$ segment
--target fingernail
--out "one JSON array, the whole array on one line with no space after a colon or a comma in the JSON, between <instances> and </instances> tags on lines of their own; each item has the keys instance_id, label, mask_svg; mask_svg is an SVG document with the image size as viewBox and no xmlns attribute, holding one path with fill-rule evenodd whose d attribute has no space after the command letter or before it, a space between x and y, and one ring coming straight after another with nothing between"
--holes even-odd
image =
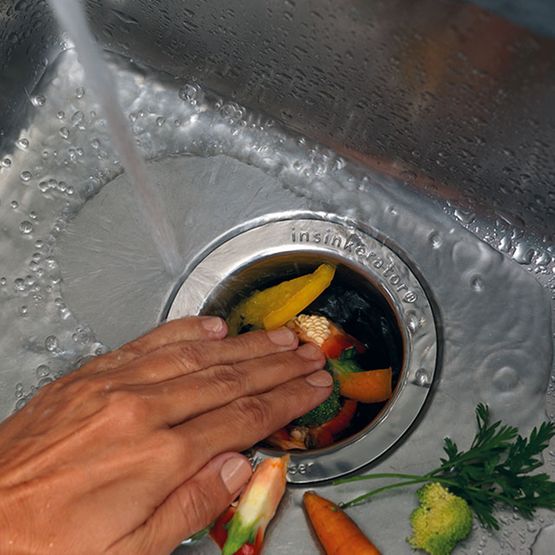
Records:
<instances>
[{"instance_id":1,"label":"fingernail","mask_svg":"<svg viewBox=\"0 0 555 555\"><path fill-rule=\"evenodd\" d=\"M283 327L278 329L266 332L268 337L274 344L281 346L285 346L290 345L294 343L296 337L293 331L287 328Z\"/></svg>"},{"instance_id":2,"label":"fingernail","mask_svg":"<svg viewBox=\"0 0 555 555\"><path fill-rule=\"evenodd\" d=\"M296 353L302 358L306 360L318 360L324 358L322 352L315 344L311 343L306 343L297 349Z\"/></svg>"},{"instance_id":3,"label":"fingernail","mask_svg":"<svg viewBox=\"0 0 555 555\"><path fill-rule=\"evenodd\" d=\"M224 327L224 322L221 318L217 317L201 317L201 325L206 331L214 333L218 333L222 331Z\"/></svg>"},{"instance_id":4,"label":"fingernail","mask_svg":"<svg viewBox=\"0 0 555 555\"><path fill-rule=\"evenodd\" d=\"M220 472L221 479L230 493L236 493L250 478L252 473L252 469L247 459L243 457L234 457L227 460L223 465Z\"/></svg>"},{"instance_id":5,"label":"fingernail","mask_svg":"<svg viewBox=\"0 0 555 555\"><path fill-rule=\"evenodd\" d=\"M306 381L311 385L317 387L329 387L333 385L333 380L331 374L325 370L321 370L310 375L306 377Z\"/></svg>"}]
</instances>

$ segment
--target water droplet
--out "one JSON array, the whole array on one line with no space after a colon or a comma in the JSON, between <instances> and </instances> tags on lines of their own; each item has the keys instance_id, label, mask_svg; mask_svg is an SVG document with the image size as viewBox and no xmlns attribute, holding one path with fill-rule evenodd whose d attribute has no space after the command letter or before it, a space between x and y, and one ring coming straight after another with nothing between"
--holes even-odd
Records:
<instances>
[{"instance_id":1,"label":"water droplet","mask_svg":"<svg viewBox=\"0 0 555 555\"><path fill-rule=\"evenodd\" d=\"M33 230L33 225L30 221L26 220L25 220L20 223L19 228L20 232L23 234L30 234Z\"/></svg>"},{"instance_id":2,"label":"water droplet","mask_svg":"<svg viewBox=\"0 0 555 555\"><path fill-rule=\"evenodd\" d=\"M531 264L532 261L535 254L535 249L526 243L527 242L522 241L516 245L515 251L513 255L513 259L520 264Z\"/></svg>"},{"instance_id":3,"label":"water droplet","mask_svg":"<svg viewBox=\"0 0 555 555\"><path fill-rule=\"evenodd\" d=\"M0 286L5 287L7 284L7 279L6 277L2 277L1 279L0 277Z\"/></svg>"},{"instance_id":4,"label":"water droplet","mask_svg":"<svg viewBox=\"0 0 555 555\"><path fill-rule=\"evenodd\" d=\"M428 239L428 240L434 249L438 249L442 246L443 242L443 241L439 233L435 231L434 231L429 234Z\"/></svg>"},{"instance_id":5,"label":"water droplet","mask_svg":"<svg viewBox=\"0 0 555 555\"><path fill-rule=\"evenodd\" d=\"M38 94L40 95L33 96L31 99L32 104L37 107L39 107L43 106L46 102L46 97L42 95Z\"/></svg>"},{"instance_id":6,"label":"water droplet","mask_svg":"<svg viewBox=\"0 0 555 555\"><path fill-rule=\"evenodd\" d=\"M471 286L472 289L477 292L482 292L484 289L484 284L482 278L479 276L475 276L473 277L472 277L470 282Z\"/></svg>"},{"instance_id":7,"label":"water droplet","mask_svg":"<svg viewBox=\"0 0 555 555\"><path fill-rule=\"evenodd\" d=\"M41 388L48 384L53 382L54 380L52 377L48 376L43 378L38 381L37 386L39 388Z\"/></svg>"},{"instance_id":8,"label":"water droplet","mask_svg":"<svg viewBox=\"0 0 555 555\"><path fill-rule=\"evenodd\" d=\"M503 252L507 253L511 250L512 246L512 242L511 238L509 234L504 234L501 238L499 242L499 250Z\"/></svg>"},{"instance_id":9,"label":"water droplet","mask_svg":"<svg viewBox=\"0 0 555 555\"><path fill-rule=\"evenodd\" d=\"M63 111L58 111L57 114L57 118L61 120L65 117L65 112Z\"/></svg>"},{"instance_id":10,"label":"water droplet","mask_svg":"<svg viewBox=\"0 0 555 555\"><path fill-rule=\"evenodd\" d=\"M10 205L12 209L17 209L19 207L19 203L17 201L13 200L14 201L11 201Z\"/></svg>"},{"instance_id":11,"label":"water droplet","mask_svg":"<svg viewBox=\"0 0 555 555\"><path fill-rule=\"evenodd\" d=\"M26 150L29 146L29 141L25 138L21 138L16 141L16 145L19 149L24 150Z\"/></svg>"},{"instance_id":12,"label":"water droplet","mask_svg":"<svg viewBox=\"0 0 555 555\"><path fill-rule=\"evenodd\" d=\"M28 313L28 306L26 305L22 305L20 308L20 313L22 316L26 316Z\"/></svg>"},{"instance_id":13,"label":"water droplet","mask_svg":"<svg viewBox=\"0 0 555 555\"><path fill-rule=\"evenodd\" d=\"M52 352L56 351L58 348L58 340L56 336L52 335L48 336L45 340L45 347L47 351Z\"/></svg>"},{"instance_id":14,"label":"water droplet","mask_svg":"<svg viewBox=\"0 0 555 555\"><path fill-rule=\"evenodd\" d=\"M475 218L475 214L473 212L465 210L460 209L456 208L453 213L456 218L462 223L467 225L473 222Z\"/></svg>"},{"instance_id":15,"label":"water droplet","mask_svg":"<svg viewBox=\"0 0 555 555\"><path fill-rule=\"evenodd\" d=\"M14 281L14 286L16 291L25 291L26 288L25 281L23 278L16 278Z\"/></svg>"},{"instance_id":16,"label":"water droplet","mask_svg":"<svg viewBox=\"0 0 555 555\"><path fill-rule=\"evenodd\" d=\"M22 173L21 171L20 177L21 181L25 182L29 182L32 177L32 173L29 171L23 171Z\"/></svg>"},{"instance_id":17,"label":"water droplet","mask_svg":"<svg viewBox=\"0 0 555 555\"><path fill-rule=\"evenodd\" d=\"M187 84L179 89L178 94L179 98L185 101L190 103L195 104L200 91L198 86L191 84Z\"/></svg>"},{"instance_id":18,"label":"water droplet","mask_svg":"<svg viewBox=\"0 0 555 555\"><path fill-rule=\"evenodd\" d=\"M38 379L46 377L50 375L51 371L50 367L44 364L40 365L36 368L36 375Z\"/></svg>"},{"instance_id":19,"label":"water droplet","mask_svg":"<svg viewBox=\"0 0 555 555\"><path fill-rule=\"evenodd\" d=\"M72 115L71 120L72 125L82 127L81 125L85 118L84 113L81 111L77 111Z\"/></svg>"},{"instance_id":20,"label":"water droplet","mask_svg":"<svg viewBox=\"0 0 555 555\"><path fill-rule=\"evenodd\" d=\"M419 386L424 387L430 387L431 383L431 378L429 373L425 368L420 368L415 372L414 383Z\"/></svg>"},{"instance_id":21,"label":"water droplet","mask_svg":"<svg viewBox=\"0 0 555 555\"><path fill-rule=\"evenodd\" d=\"M59 133L62 138L67 139L69 138L70 132L68 128L66 127L62 127L59 129Z\"/></svg>"},{"instance_id":22,"label":"water droplet","mask_svg":"<svg viewBox=\"0 0 555 555\"><path fill-rule=\"evenodd\" d=\"M537 532L538 528L538 526L537 524L533 522L529 522L527 525L527 528L528 532L533 533Z\"/></svg>"},{"instance_id":23,"label":"water droplet","mask_svg":"<svg viewBox=\"0 0 555 555\"><path fill-rule=\"evenodd\" d=\"M224 119L228 120L229 123L237 123L243 118L244 114L244 109L235 102L227 102L219 109Z\"/></svg>"},{"instance_id":24,"label":"water droplet","mask_svg":"<svg viewBox=\"0 0 555 555\"><path fill-rule=\"evenodd\" d=\"M85 94L85 90L83 87L79 87L75 89L75 94L76 98L81 99Z\"/></svg>"},{"instance_id":25,"label":"water droplet","mask_svg":"<svg viewBox=\"0 0 555 555\"><path fill-rule=\"evenodd\" d=\"M166 118L162 117L158 117L156 120L156 124L160 127L161 127L165 124L166 120Z\"/></svg>"},{"instance_id":26,"label":"water droplet","mask_svg":"<svg viewBox=\"0 0 555 555\"><path fill-rule=\"evenodd\" d=\"M10 158L9 157L5 157L2 161L2 166L8 168L11 166L12 162Z\"/></svg>"}]
</instances>

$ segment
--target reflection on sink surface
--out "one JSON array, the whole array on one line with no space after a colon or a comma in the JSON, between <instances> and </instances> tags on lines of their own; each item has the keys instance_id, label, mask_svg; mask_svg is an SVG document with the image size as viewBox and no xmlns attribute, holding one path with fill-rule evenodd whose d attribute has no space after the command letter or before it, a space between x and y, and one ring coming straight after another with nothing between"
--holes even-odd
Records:
<instances>
[{"instance_id":1,"label":"reflection on sink surface","mask_svg":"<svg viewBox=\"0 0 555 555\"><path fill-rule=\"evenodd\" d=\"M554 107L548 100L554 86L555 43L469 5L431 2L348 2L339 12L332 2L228 2L150 3L109 1L88 3L91 19L110 56L124 107L179 245L184 271L208 249L249 220L279 217L298 209L337 214L375 231L408 261L429 288L441 338L437 383L424 413L403 443L373 467L418 472L440 457L440 439L447 434L464 444L474 431L473 406L487 400L496 415L526 428L555 410L552 387L546 392L552 361L551 307L549 298L555 286L553 232L555 166L550 151L555 135ZM75 53L43 14L44 4L0 1L5 49L0 105L5 115L0 156L0 308L0 345L4 354L0 369L0 412L4 418L38 388L76 365L79 359L120 344L155 324L177 280L166 275L133 201L133 192L112 148L101 111L85 82ZM409 496L396 495L352 511L386 552L407 553ZM316 553L299 508L301 490L291 490L268 539L268 553ZM514 546L531 546L540 528L554 522L551 514L531 524L507 517L506 535L491 537L476 531L466 549L510 553ZM345 485L330 495L341 499L362 490ZM203 543L187 550L194 553L209 552ZM418 329L417 319L405 323Z\"/></svg>"}]
</instances>

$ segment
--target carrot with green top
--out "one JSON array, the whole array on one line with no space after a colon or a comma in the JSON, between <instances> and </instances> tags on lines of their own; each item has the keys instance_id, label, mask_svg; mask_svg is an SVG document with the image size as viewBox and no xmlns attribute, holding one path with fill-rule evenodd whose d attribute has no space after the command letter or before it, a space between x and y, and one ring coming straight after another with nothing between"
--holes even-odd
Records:
<instances>
[{"instance_id":1,"label":"carrot with green top","mask_svg":"<svg viewBox=\"0 0 555 555\"><path fill-rule=\"evenodd\" d=\"M306 492L303 499L306 512L312 526L327 555L380 555L379 551L374 545L363 533L350 517L335 504L313 492Z\"/></svg>"}]
</instances>

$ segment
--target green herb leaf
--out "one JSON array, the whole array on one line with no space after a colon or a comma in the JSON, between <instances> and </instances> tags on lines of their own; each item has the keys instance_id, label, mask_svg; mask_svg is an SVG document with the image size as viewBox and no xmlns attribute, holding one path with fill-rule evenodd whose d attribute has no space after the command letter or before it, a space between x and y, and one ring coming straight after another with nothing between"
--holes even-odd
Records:
<instances>
[{"instance_id":1,"label":"green herb leaf","mask_svg":"<svg viewBox=\"0 0 555 555\"><path fill-rule=\"evenodd\" d=\"M517 428L506 425L499 421L491 423L488 405L480 403L476 408L477 432L468 450L460 452L456 443L449 438L444 439L443 449L445 457L441 458L439 467L422 476L414 475L386 474L361 476L339 480L334 483L344 483L369 479L390 477L403 481L378 488L342 505L349 506L368 500L377 493L398 487L432 481L441 483L454 493L467 501L481 524L488 528L499 529L499 523L494 514L499 505L512 508L526 518L532 518L538 508L555 509L555 484L546 473L529 474L542 465L541 454L555 435L555 424L545 422L533 429L528 438L519 435Z\"/></svg>"}]
</instances>

